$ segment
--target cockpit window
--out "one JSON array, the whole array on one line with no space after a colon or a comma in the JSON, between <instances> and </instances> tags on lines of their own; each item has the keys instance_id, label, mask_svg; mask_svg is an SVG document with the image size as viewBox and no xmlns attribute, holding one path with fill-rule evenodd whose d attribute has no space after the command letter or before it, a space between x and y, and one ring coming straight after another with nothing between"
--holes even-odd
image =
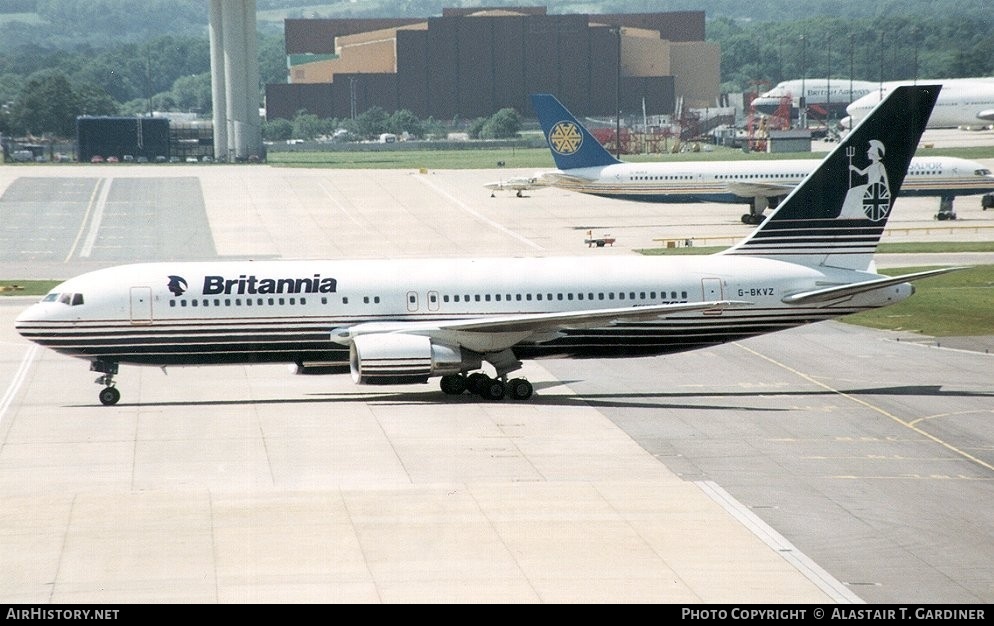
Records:
<instances>
[{"instance_id":1,"label":"cockpit window","mask_svg":"<svg viewBox=\"0 0 994 626\"><path fill-rule=\"evenodd\" d=\"M57 302L71 306L78 306L84 304L84 297L82 293L49 293L43 298L42 302Z\"/></svg>"},{"instance_id":2,"label":"cockpit window","mask_svg":"<svg viewBox=\"0 0 994 626\"><path fill-rule=\"evenodd\" d=\"M992 173L990 169L982 168L984 169L981 169L975 170L975 174L979 176L988 176Z\"/></svg>"}]
</instances>

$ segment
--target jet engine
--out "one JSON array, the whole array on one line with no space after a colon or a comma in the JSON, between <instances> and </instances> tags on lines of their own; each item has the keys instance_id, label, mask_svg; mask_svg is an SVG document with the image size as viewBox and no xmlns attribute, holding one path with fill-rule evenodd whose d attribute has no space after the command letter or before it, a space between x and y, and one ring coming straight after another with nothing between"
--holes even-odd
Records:
<instances>
[{"instance_id":1,"label":"jet engine","mask_svg":"<svg viewBox=\"0 0 994 626\"><path fill-rule=\"evenodd\" d=\"M354 338L350 347L350 368L353 380L358 384L403 384L427 382L429 377L454 374L481 367L481 355L456 347L433 343L429 337L416 335L384 333L361 335Z\"/></svg>"}]
</instances>

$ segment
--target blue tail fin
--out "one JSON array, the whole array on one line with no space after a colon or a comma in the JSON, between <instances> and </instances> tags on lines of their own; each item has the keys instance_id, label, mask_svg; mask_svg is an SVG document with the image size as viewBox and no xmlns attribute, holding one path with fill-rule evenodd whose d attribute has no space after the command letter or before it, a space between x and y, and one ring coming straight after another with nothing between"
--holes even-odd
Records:
<instances>
[{"instance_id":1,"label":"blue tail fin","mask_svg":"<svg viewBox=\"0 0 994 626\"><path fill-rule=\"evenodd\" d=\"M936 101L941 85L898 87L874 109L779 206L750 236L723 254L771 257L805 264L861 270L868 269L894 202Z\"/></svg>"},{"instance_id":2,"label":"blue tail fin","mask_svg":"<svg viewBox=\"0 0 994 626\"><path fill-rule=\"evenodd\" d=\"M530 98L551 151L557 168L561 170L609 165L619 163L552 94L532 94Z\"/></svg>"}]
</instances>

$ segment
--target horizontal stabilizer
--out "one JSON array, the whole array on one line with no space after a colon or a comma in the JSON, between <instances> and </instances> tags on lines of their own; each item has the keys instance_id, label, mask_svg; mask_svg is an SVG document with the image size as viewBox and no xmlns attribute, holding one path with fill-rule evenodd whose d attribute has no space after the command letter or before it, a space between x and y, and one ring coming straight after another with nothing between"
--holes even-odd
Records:
<instances>
[{"instance_id":1,"label":"horizontal stabilizer","mask_svg":"<svg viewBox=\"0 0 994 626\"><path fill-rule=\"evenodd\" d=\"M895 277L889 277L852 284L847 284L794 294L785 297L781 300L787 304L805 304L829 301L870 291L927 277L939 275L963 269L965 267L950 267L902 275Z\"/></svg>"}]
</instances>

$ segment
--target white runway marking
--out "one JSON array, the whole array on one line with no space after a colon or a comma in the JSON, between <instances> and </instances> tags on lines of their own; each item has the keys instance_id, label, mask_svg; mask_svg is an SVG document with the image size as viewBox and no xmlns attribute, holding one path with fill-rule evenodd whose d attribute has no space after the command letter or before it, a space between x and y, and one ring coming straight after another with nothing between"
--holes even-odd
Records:
<instances>
[{"instance_id":1,"label":"white runway marking","mask_svg":"<svg viewBox=\"0 0 994 626\"><path fill-rule=\"evenodd\" d=\"M800 551L783 536L767 524L713 481L698 481L694 483L713 500L720 505L755 535L779 554L821 590L839 603L864 604L863 600L854 594L844 585Z\"/></svg>"},{"instance_id":2,"label":"white runway marking","mask_svg":"<svg viewBox=\"0 0 994 626\"><path fill-rule=\"evenodd\" d=\"M0 399L0 422L2 422L4 417L25 379L30 366L34 359L37 352L37 345L32 344L28 348L24 356L18 369L4 394Z\"/></svg>"},{"instance_id":3,"label":"white runway marking","mask_svg":"<svg viewBox=\"0 0 994 626\"><path fill-rule=\"evenodd\" d=\"M111 179L100 178L95 186L82 221L79 231L64 261L68 263L74 255L84 234L86 235L82 248L79 253L80 257L86 258L91 255L102 220L104 208L106 204L111 185Z\"/></svg>"}]
</instances>

